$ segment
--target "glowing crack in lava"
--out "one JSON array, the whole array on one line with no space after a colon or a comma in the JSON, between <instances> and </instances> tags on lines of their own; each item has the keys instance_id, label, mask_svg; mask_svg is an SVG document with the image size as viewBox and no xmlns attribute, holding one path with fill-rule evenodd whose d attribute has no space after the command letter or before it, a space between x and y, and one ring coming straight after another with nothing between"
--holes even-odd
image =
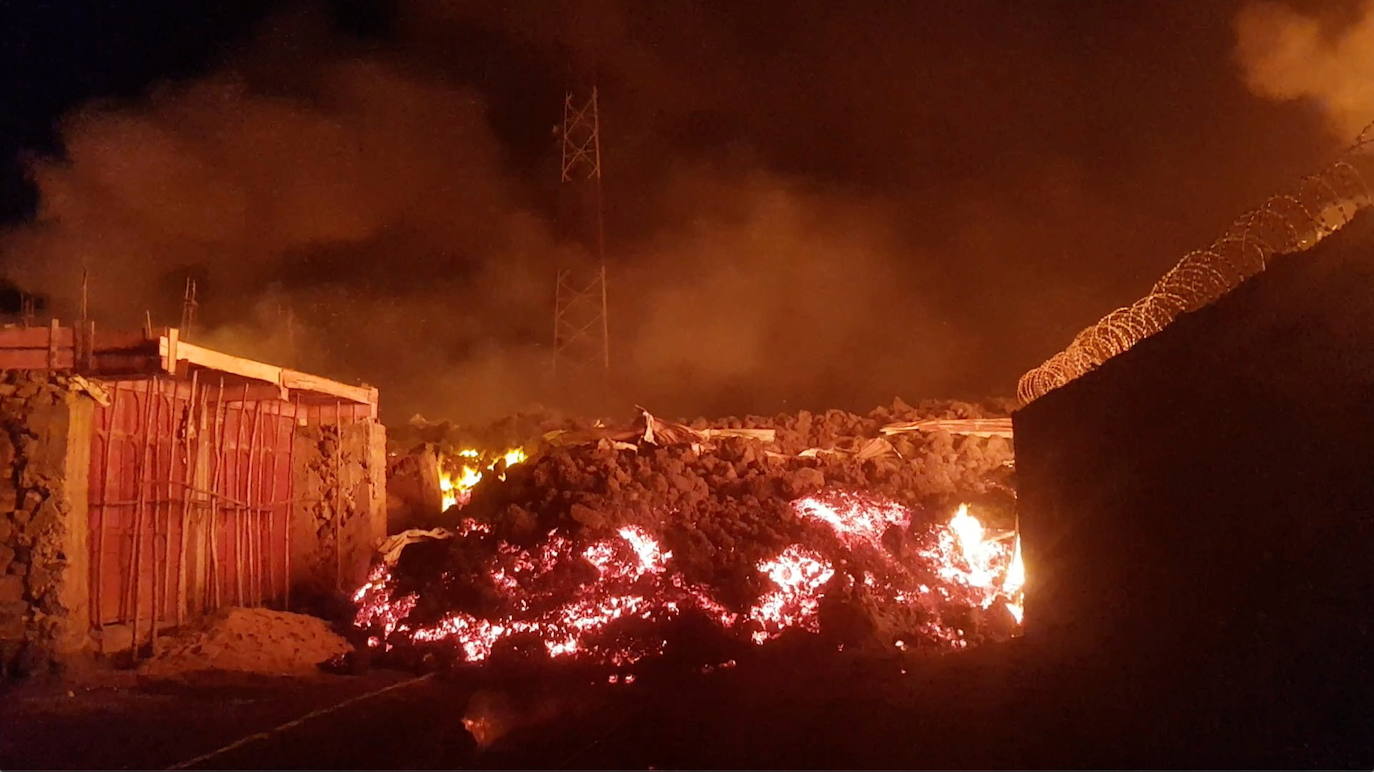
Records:
<instances>
[{"instance_id":1,"label":"glowing crack in lava","mask_svg":"<svg viewBox=\"0 0 1374 772\"><path fill-rule=\"evenodd\" d=\"M992 534L962 505L947 523L914 526L911 512L897 503L863 494L832 492L799 499L791 506L805 520L824 525L835 540L792 544L754 566L763 588L747 607L732 610L709 586L688 581L654 535L640 525L624 525L608 537L583 541L555 529L529 549L494 539L489 528L463 526L464 537L490 547L473 578L497 600L483 611L451 610L424 618L418 612L422 598L415 592L399 592L390 567L381 564L353 597L357 607L355 624L370 632L369 645L387 648L399 643L449 645L471 663L487 660L501 641L537 646L550 658L576 658L622 666L664 651L667 642L653 628L690 610L698 612L738 639L762 646L790 630L821 633L823 606L832 590L863 594L873 602L908 611L907 633L889 643L905 650L911 640L924 640L944 648L964 648L970 641L962 621L969 613L1004 614L1010 627L1020 625L1025 570L1015 532ZM446 575L428 586L452 586L454 578Z\"/></svg>"},{"instance_id":2,"label":"glowing crack in lava","mask_svg":"<svg viewBox=\"0 0 1374 772\"><path fill-rule=\"evenodd\" d=\"M761 628L751 632L751 640L757 645L779 636L786 628L795 627L811 632L819 632L818 618L821 598L821 589L834 575L835 571L823 557L798 545L791 545L774 559L760 562L757 569L766 575L775 587L764 594L748 613L748 618L759 624Z\"/></svg>"}]
</instances>

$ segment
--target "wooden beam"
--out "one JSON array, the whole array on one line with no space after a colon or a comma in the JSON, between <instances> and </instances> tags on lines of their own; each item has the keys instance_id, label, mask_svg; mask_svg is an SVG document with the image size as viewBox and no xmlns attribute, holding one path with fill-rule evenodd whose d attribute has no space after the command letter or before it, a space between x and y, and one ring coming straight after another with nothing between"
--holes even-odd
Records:
<instances>
[{"instance_id":1,"label":"wooden beam","mask_svg":"<svg viewBox=\"0 0 1374 772\"><path fill-rule=\"evenodd\" d=\"M364 386L354 386L325 378L287 369L282 369L282 385L290 390L316 393L356 403L376 406L379 391L374 387Z\"/></svg>"},{"instance_id":2,"label":"wooden beam","mask_svg":"<svg viewBox=\"0 0 1374 772\"><path fill-rule=\"evenodd\" d=\"M52 326L23 328L19 327L0 328L0 349L19 349L30 348L47 350L51 338L55 335L56 345L60 348L69 348L74 346L73 329L59 326L54 334Z\"/></svg>"},{"instance_id":3,"label":"wooden beam","mask_svg":"<svg viewBox=\"0 0 1374 772\"><path fill-rule=\"evenodd\" d=\"M282 368L253 360L224 353L186 342L179 342L176 346L176 355L179 361L185 361L189 364L220 371L224 373L262 381L273 384L281 384ZM165 358L168 354L170 340L165 337L160 339L159 353Z\"/></svg>"},{"instance_id":4,"label":"wooden beam","mask_svg":"<svg viewBox=\"0 0 1374 772\"><path fill-rule=\"evenodd\" d=\"M0 369L30 369L34 370L53 369L69 369L75 367L75 349L65 348L53 351L46 349L0 349Z\"/></svg>"},{"instance_id":5,"label":"wooden beam","mask_svg":"<svg viewBox=\"0 0 1374 772\"><path fill-rule=\"evenodd\" d=\"M179 334L179 330L175 328L168 328L165 334L160 336L159 351L163 358L163 370L175 375L177 371Z\"/></svg>"},{"instance_id":6,"label":"wooden beam","mask_svg":"<svg viewBox=\"0 0 1374 772\"><path fill-rule=\"evenodd\" d=\"M247 402L258 402L266 400L287 400L289 395L287 389L277 384L255 383L245 383L246 392L241 393L236 391L225 396L225 401L229 404L235 404L243 400L245 393ZM208 400L214 402L213 397Z\"/></svg>"},{"instance_id":7,"label":"wooden beam","mask_svg":"<svg viewBox=\"0 0 1374 772\"><path fill-rule=\"evenodd\" d=\"M289 400L293 392L310 401L345 401L351 405L364 406L369 417L377 417L378 389L370 386L358 386L233 355L183 341L176 328L161 328L154 331L155 338L146 338L143 332L105 331L96 336L92 324L78 352L76 330L62 327L54 319L47 327L0 328L0 369L71 369L79 363L93 377L151 375L157 373L188 375L188 368L200 368L256 382L251 388L252 400Z\"/></svg>"}]
</instances>

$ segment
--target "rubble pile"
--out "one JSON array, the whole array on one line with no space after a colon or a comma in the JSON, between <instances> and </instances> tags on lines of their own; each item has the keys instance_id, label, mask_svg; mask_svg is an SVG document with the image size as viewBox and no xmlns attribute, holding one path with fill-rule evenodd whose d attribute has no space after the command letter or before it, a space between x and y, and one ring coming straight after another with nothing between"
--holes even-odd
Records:
<instances>
[{"instance_id":1,"label":"rubble pile","mask_svg":"<svg viewBox=\"0 0 1374 772\"><path fill-rule=\"evenodd\" d=\"M960 502L974 502L983 525L1006 530L1014 523L1009 429L960 432L961 422L1005 418L1008 405L931 401L911 406L899 401L865 415L834 411L672 423L643 412L633 426L569 426L544 432L530 459L477 484L468 503L448 512L459 538L432 541L403 551L395 565L383 565L358 595L360 624L373 632L373 645L385 648L396 642L459 640L468 659L483 659L504 641L515 647L522 636L542 640L547 653L599 652L624 662L662 650L661 636L644 646L610 648L588 642L585 633L625 619L654 621L693 613L762 644L790 626L818 633L823 621L844 640L961 647L1016 626L996 592L969 586L970 565L948 566L956 557L948 524ZM1012 555L1012 541L1001 540L989 552L1004 573Z\"/></svg>"},{"instance_id":2,"label":"rubble pile","mask_svg":"<svg viewBox=\"0 0 1374 772\"><path fill-rule=\"evenodd\" d=\"M834 410L815 414L804 411L772 417L749 416L671 425L648 416L659 437L646 442L644 419L635 428L597 433L582 430L575 445L564 438L579 431L552 432L536 457L507 471L507 480L479 484L461 516L493 524L499 537L518 543L557 527L602 529L634 523L696 541L696 531L715 552L774 547L779 539L793 538L789 502L822 489L860 490L882 495L936 517L962 501L977 500L999 515L1010 515L1011 440L1000 437L961 436L942 430L881 435L884 425L934 419L978 419L1007 415L997 408L952 401L927 401L911 407L897 399L892 406L877 409L865 416ZM693 433L678 441L665 435L682 426L694 431L763 430L773 434L772 442L747 436L715 436L703 441ZM667 543L681 559L694 551L690 543Z\"/></svg>"}]
</instances>

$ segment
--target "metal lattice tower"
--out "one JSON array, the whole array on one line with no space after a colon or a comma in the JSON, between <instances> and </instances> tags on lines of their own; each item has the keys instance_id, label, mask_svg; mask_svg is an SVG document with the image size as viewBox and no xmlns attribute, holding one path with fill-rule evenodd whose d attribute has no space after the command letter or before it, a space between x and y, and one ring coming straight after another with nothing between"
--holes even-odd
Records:
<instances>
[{"instance_id":1,"label":"metal lattice tower","mask_svg":"<svg viewBox=\"0 0 1374 772\"><path fill-rule=\"evenodd\" d=\"M21 303L20 316L22 327L27 328L33 326L35 319L35 299L33 295L27 292L21 292Z\"/></svg>"},{"instance_id":2,"label":"metal lattice tower","mask_svg":"<svg viewBox=\"0 0 1374 772\"><path fill-rule=\"evenodd\" d=\"M194 278L187 277L183 299L181 316L180 335L183 339L188 338L192 333L196 320L198 307L196 282Z\"/></svg>"},{"instance_id":3,"label":"metal lattice tower","mask_svg":"<svg viewBox=\"0 0 1374 772\"><path fill-rule=\"evenodd\" d=\"M565 94L561 129L560 199L569 204L561 214L564 228L574 233L594 257L593 264L561 266L557 274L554 317L554 377L561 385L584 389L597 389L605 385L610 370L601 181L602 172L597 89L592 86L589 97L582 103L571 90Z\"/></svg>"}]
</instances>

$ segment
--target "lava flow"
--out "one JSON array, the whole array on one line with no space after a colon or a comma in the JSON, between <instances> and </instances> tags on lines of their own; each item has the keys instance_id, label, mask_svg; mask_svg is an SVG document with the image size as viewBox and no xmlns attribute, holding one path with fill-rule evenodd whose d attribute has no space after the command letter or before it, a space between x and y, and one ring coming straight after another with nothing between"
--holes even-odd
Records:
<instances>
[{"instance_id":1,"label":"lava flow","mask_svg":"<svg viewBox=\"0 0 1374 772\"><path fill-rule=\"evenodd\" d=\"M447 572L416 591L401 592L392 568L382 564L355 594L356 625L369 631L371 645L387 649L399 643L449 645L471 663L488 659L499 644L536 646L549 658L573 657L620 666L663 651L668 642L655 626L691 611L713 621L727 635L761 646L790 630L822 633L825 605L835 599L865 597L868 603L905 609L901 625L886 643L904 648L916 640L947 648L962 648L971 642L969 613L1005 613L1008 628L1019 625L1024 570L1015 533L990 534L963 505L947 523L913 527L911 512L897 503L861 494L835 492L793 501L794 511L802 518L824 525L835 539L793 544L755 565L761 590L748 606L732 609L711 585L689 581L656 536L640 525L623 525L610 536L586 540L555 530L530 549L496 539L486 528L463 529L486 551L473 580L482 602L423 618L419 611L430 588L453 587L454 576ZM895 548L890 544L894 530L903 536Z\"/></svg>"}]
</instances>

